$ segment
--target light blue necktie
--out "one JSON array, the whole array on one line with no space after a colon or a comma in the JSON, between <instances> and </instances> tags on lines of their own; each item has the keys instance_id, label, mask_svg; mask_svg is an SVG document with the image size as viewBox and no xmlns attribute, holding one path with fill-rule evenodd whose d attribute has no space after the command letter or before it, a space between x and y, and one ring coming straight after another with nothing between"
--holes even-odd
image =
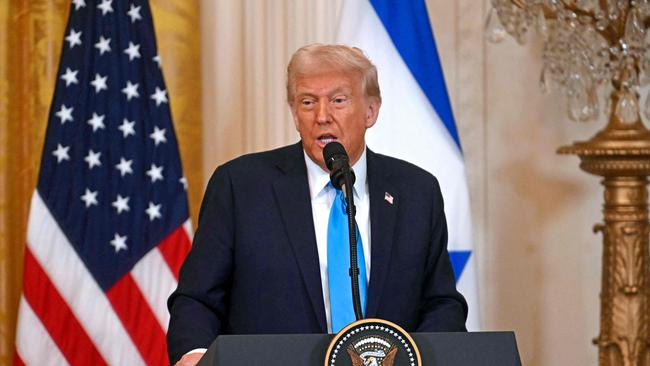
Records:
<instances>
[{"instance_id":1,"label":"light blue necktie","mask_svg":"<svg viewBox=\"0 0 650 366\"><path fill-rule=\"evenodd\" d=\"M346 210L347 205L341 190L336 190L336 195L330 213L328 227L327 250L330 307L331 313L332 332L337 333L343 328L356 320L353 306L351 286L351 279L349 275L350 259L348 220ZM359 272L359 284L362 313L365 314L366 298L366 270L362 243L359 231L357 226L356 232L357 238L357 253Z\"/></svg>"}]
</instances>

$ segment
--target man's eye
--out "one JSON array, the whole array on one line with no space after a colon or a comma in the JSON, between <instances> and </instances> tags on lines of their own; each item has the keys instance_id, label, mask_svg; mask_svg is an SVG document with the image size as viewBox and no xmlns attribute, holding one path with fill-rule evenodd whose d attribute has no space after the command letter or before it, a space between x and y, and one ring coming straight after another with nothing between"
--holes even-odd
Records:
<instances>
[{"instance_id":1,"label":"man's eye","mask_svg":"<svg viewBox=\"0 0 650 366\"><path fill-rule=\"evenodd\" d=\"M338 98L334 98L333 101L335 104L339 104L344 103L347 99L343 97L336 97Z\"/></svg>"},{"instance_id":2,"label":"man's eye","mask_svg":"<svg viewBox=\"0 0 650 366\"><path fill-rule=\"evenodd\" d=\"M308 107L313 105L315 103L311 100L302 100L301 103L303 106Z\"/></svg>"}]
</instances>

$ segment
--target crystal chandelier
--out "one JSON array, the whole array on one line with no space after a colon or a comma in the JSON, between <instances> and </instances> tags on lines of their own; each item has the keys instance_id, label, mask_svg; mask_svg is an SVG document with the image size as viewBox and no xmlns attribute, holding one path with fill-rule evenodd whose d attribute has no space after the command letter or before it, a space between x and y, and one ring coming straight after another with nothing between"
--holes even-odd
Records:
<instances>
[{"instance_id":1,"label":"crystal chandelier","mask_svg":"<svg viewBox=\"0 0 650 366\"><path fill-rule=\"evenodd\" d=\"M650 0L491 0L492 6L486 22L486 37L493 42L500 42L508 33L520 43L524 43L530 30L534 28L543 39L543 67L540 78L540 84L544 92L554 89L562 91L566 96L568 117L575 121L587 121L596 120L604 105L608 111L613 103L615 116L623 124L633 124L639 120L639 88L650 83L650 45L646 39L646 31L650 23ZM646 98L643 115L650 121L650 98ZM599 96L604 96L604 104Z\"/></svg>"}]
</instances>

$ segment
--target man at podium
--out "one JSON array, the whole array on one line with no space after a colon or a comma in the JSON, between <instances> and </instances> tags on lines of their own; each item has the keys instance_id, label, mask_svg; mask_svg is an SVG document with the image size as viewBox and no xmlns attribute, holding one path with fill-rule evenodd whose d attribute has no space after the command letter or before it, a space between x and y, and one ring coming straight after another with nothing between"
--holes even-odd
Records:
<instances>
[{"instance_id":1,"label":"man at podium","mask_svg":"<svg viewBox=\"0 0 650 366\"><path fill-rule=\"evenodd\" d=\"M217 335L224 334L336 333L355 319L350 292L348 232L341 230L346 205L341 192L332 186L323 155L324 146L333 141L341 143L347 152L356 180L353 186L356 213L361 304L364 317L389 320L412 332L465 331L467 303L457 290L447 251L447 230L442 197L437 180L429 173L409 163L372 152L365 144L365 131L376 123L381 103L376 68L359 49L338 45L311 44L294 52L287 69L287 97L301 142L270 151L242 156L217 168L207 186L191 251L181 269L178 288L169 298L168 305L171 316L168 334L168 348L171 364L194 365Z\"/></svg>"}]
</instances>

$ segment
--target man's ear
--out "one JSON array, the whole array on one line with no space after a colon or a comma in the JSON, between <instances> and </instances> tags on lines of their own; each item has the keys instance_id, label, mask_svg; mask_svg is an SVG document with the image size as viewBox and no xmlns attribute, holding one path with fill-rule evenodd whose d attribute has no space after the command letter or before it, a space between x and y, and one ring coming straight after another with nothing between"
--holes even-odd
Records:
<instances>
[{"instance_id":1,"label":"man's ear","mask_svg":"<svg viewBox=\"0 0 650 366\"><path fill-rule=\"evenodd\" d=\"M377 98L369 98L368 104L366 108L366 119L365 124L366 128L370 128L376 123L378 116L379 110L381 105L381 101Z\"/></svg>"}]
</instances>

